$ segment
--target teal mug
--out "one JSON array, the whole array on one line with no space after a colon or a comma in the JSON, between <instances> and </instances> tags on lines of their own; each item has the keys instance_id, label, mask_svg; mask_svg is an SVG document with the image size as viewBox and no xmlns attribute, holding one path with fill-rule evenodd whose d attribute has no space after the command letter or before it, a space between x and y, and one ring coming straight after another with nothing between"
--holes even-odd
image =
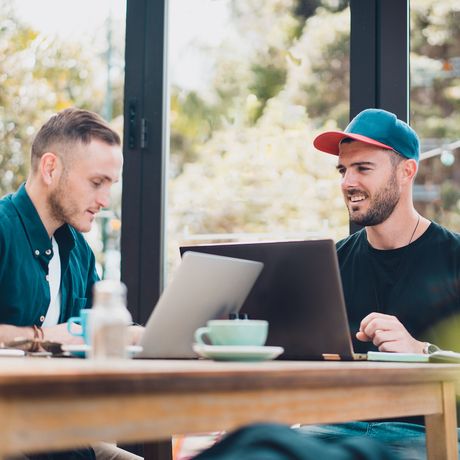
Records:
<instances>
[{"instance_id":1,"label":"teal mug","mask_svg":"<svg viewBox=\"0 0 460 460\"><path fill-rule=\"evenodd\" d=\"M91 309L81 309L80 312L80 316L72 317L67 321L67 329L70 334L74 336L81 336L84 340L86 344L90 344L90 335L89 320ZM80 325L81 329L77 331L73 327L74 324Z\"/></svg>"},{"instance_id":2,"label":"teal mug","mask_svg":"<svg viewBox=\"0 0 460 460\"><path fill-rule=\"evenodd\" d=\"M266 341L268 333L268 322L264 320L233 319L231 320L212 320L208 321L206 327L202 327L196 330L194 337L196 343L201 344L241 346L263 346Z\"/></svg>"}]
</instances>

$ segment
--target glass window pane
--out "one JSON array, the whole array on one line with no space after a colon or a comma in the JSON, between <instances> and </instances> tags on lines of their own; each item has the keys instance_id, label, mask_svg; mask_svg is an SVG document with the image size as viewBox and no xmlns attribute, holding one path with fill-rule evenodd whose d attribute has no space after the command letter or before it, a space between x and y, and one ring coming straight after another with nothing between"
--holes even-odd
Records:
<instances>
[{"instance_id":1,"label":"glass window pane","mask_svg":"<svg viewBox=\"0 0 460 460\"><path fill-rule=\"evenodd\" d=\"M414 190L414 198L418 210L426 216L456 231L460 231L460 167L458 154L460 146L460 8L458 2L447 0L411 0L411 60L410 64L411 80L411 124L421 137L421 160Z\"/></svg>"},{"instance_id":2,"label":"glass window pane","mask_svg":"<svg viewBox=\"0 0 460 460\"><path fill-rule=\"evenodd\" d=\"M126 0L80 0L76 1L46 0L5 0L1 2L0 17L0 83L0 195L14 191L26 178L29 171L30 148L34 135L43 123L54 113L68 107L75 106L97 112L107 119L118 133L123 134L123 116L124 53L126 10ZM120 253L119 248L121 196L121 184L114 187L111 209L100 213L91 232L86 235L97 257L100 275L106 277L119 278Z\"/></svg>"},{"instance_id":3,"label":"glass window pane","mask_svg":"<svg viewBox=\"0 0 460 460\"><path fill-rule=\"evenodd\" d=\"M348 234L348 217L341 197L335 157L315 151L311 141L320 130L346 127L349 115L349 50L350 16L347 2L335 1L264 0L170 0L170 153L168 191L168 256L170 266L178 262L180 244L251 240L296 239L316 237L340 238Z\"/></svg>"}]
</instances>

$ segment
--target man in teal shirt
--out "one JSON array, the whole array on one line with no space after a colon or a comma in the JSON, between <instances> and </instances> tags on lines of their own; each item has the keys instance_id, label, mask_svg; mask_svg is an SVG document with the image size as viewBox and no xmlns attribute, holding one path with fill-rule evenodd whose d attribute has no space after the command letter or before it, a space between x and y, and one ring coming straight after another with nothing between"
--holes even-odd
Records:
<instances>
[{"instance_id":1,"label":"man in teal shirt","mask_svg":"<svg viewBox=\"0 0 460 460\"><path fill-rule=\"evenodd\" d=\"M26 183L20 186L17 192L0 200L0 342L7 342L19 337L32 339L37 338L63 343L82 341L68 333L66 321L71 317L79 314L80 309L91 306L92 288L98 277L95 268L95 257L81 233L89 231L98 212L109 205L111 186L119 180L122 164L121 138L95 113L71 107L51 117L38 132L33 142L31 152L31 171ZM96 459L128 459L139 458L108 445L97 446ZM38 458L60 458L70 459L95 458L93 449L42 456Z\"/></svg>"},{"instance_id":2,"label":"man in teal shirt","mask_svg":"<svg viewBox=\"0 0 460 460\"><path fill-rule=\"evenodd\" d=\"M94 255L80 232L88 232L98 211L109 205L110 189L113 183L118 181L122 164L122 155L119 136L97 114L77 109L67 109L55 115L41 128L33 142L31 156L31 171L26 183L14 194L0 200L0 341L5 342L17 337L34 338L42 327L45 339L66 343L75 341L74 337L67 333L65 321L70 317L78 314L80 309L91 305L91 295L93 284L98 280Z\"/></svg>"},{"instance_id":3,"label":"man in teal shirt","mask_svg":"<svg viewBox=\"0 0 460 460\"><path fill-rule=\"evenodd\" d=\"M98 278L95 268L94 256L83 236L72 227L64 224L54 232L53 236L59 248L59 254L54 254L52 240L49 236L32 201L27 192L26 186L22 185L16 193L8 196L0 201L0 246L1 250L0 267L0 291L2 295L0 299L0 329L4 338L4 331L9 332L4 325L27 326L36 325L41 327L45 320L51 299L49 284L49 262L55 256L60 257L61 269L61 306L58 323L64 322L71 316L79 314L79 310L90 304L92 286ZM11 330L11 335L17 335L19 331ZM20 335L26 335L28 331L21 330Z\"/></svg>"}]
</instances>

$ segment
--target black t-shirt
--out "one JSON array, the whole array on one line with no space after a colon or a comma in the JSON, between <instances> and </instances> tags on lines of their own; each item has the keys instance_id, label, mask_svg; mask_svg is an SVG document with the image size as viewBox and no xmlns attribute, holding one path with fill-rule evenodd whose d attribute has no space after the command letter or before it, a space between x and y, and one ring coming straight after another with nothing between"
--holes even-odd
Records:
<instances>
[{"instance_id":1,"label":"black t-shirt","mask_svg":"<svg viewBox=\"0 0 460 460\"><path fill-rule=\"evenodd\" d=\"M363 343L354 338L361 320L370 313L375 311L396 316L415 339L434 343L446 349L460 350L460 234L452 232L432 222L424 234L407 246L392 250L377 250L370 246L364 229L337 243L337 250L346 304L355 352L365 352L375 349L372 343Z\"/></svg>"},{"instance_id":2,"label":"black t-shirt","mask_svg":"<svg viewBox=\"0 0 460 460\"><path fill-rule=\"evenodd\" d=\"M362 319L371 312L379 312L396 316L412 336L418 340L431 342L445 349L460 351L460 234L452 232L433 222L423 234L408 246L392 250L377 250L370 246L364 229L337 243L337 250L354 351L360 353L377 349L372 343L358 341L355 337ZM424 424L423 416L397 419L401 421ZM460 406L457 410L460 422Z\"/></svg>"}]
</instances>

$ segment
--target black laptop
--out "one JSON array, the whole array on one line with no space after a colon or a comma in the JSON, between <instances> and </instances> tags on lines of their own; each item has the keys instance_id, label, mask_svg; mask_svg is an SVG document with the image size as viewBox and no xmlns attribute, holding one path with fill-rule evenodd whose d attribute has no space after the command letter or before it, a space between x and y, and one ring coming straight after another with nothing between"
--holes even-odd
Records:
<instances>
[{"instance_id":1,"label":"black laptop","mask_svg":"<svg viewBox=\"0 0 460 460\"><path fill-rule=\"evenodd\" d=\"M263 262L264 268L239 312L246 313L252 319L264 319L269 321L269 335L267 341L267 346L283 346L285 351L281 359L298 360L335 359L350 360L365 359L365 355L355 355L353 351L334 241L329 240L319 240L218 244L210 245L184 246L180 248L181 255L188 251L193 251Z\"/></svg>"}]
</instances>

